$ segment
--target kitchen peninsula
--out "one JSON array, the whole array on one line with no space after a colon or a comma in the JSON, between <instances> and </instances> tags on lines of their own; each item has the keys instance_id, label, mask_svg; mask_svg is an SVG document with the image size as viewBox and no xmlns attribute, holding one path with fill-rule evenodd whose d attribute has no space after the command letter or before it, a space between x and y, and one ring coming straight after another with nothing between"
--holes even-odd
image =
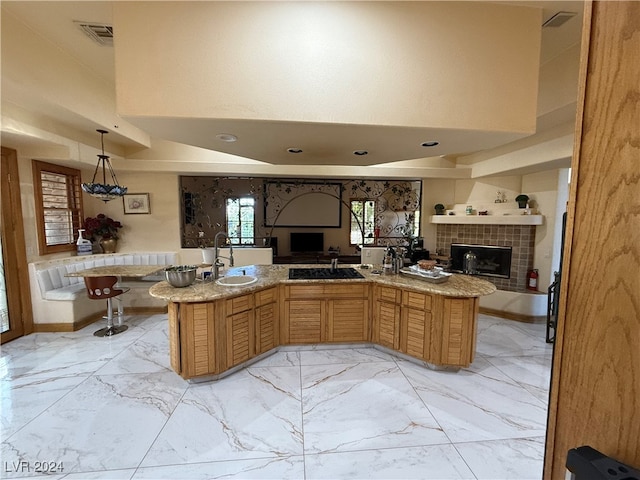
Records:
<instances>
[{"instance_id":1,"label":"kitchen peninsula","mask_svg":"<svg viewBox=\"0 0 640 480\"><path fill-rule=\"evenodd\" d=\"M171 367L185 379L202 381L220 378L287 345L338 343L358 344L371 343L393 353L422 362L429 366L459 368L469 366L474 359L479 296L494 293L495 285L475 277L453 274L447 282L436 284L399 275L375 275L368 269L355 265L363 278L344 280L288 280L289 265L261 265L231 268L226 276L243 274L255 276L257 281L245 286L223 286L211 281L197 281L189 287L175 288L165 282L156 283L149 291L151 295L168 301Z\"/></svg>"}]
</instances>

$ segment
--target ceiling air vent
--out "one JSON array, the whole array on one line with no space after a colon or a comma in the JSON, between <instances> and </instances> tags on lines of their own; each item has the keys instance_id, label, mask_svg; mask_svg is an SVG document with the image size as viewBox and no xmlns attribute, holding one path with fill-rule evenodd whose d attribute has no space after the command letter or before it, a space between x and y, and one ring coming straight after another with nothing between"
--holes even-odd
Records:
<instances>
[{"instance_id":1,"label":"ceiling air vent","mask_svg":"<svg viewBox=\"0 0 640 480\"><path fill-rule=\"evenodd\" d=\"M113 27L110 25L97 23L74 21L84 33L101 46L113 46Z\"/></svg>"},{"instance_id":2,"label":"ceiling air vent","mask_svg":"<svg viewBox=\"0 0 640 480\"><path fill-rule=\"evenodd\" d=\"M566 12L562 11L555 14L542 24L542 27L558 27L562 25L577 14L574 12Z\"/></svg>"}]
</instances>

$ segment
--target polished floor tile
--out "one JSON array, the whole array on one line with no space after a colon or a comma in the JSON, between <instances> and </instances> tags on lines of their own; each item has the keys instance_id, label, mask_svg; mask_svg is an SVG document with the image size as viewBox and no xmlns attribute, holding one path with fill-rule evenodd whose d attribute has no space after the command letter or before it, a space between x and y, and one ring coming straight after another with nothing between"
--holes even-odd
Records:
<instances>
[{"instance_id":1,"label":"polished floor tile","mask_svg":"<svg viewBox=\"0 0 640 480\"><path fill-rule=\"evenodd\" d=\"M479 480L509 479L526 480L538 480L542 478L543 455L544 449L544 437L488 441L456 444L456 448L464 460Z\"/></svg>"},{"instance_id":2,"label":"polished floor tile","mask_svg":"<svg viewBox=\"0 0 640 480\"><path fill-rule=\"evenodd\" d=\"M546 425L546 405L525 389L512 380L483 358L478 358L469 369L464 369L458 372L432 372L408 362L404 362L400 367L452 442L463 442L545 435Z\"/></svg>"},{"instance_id":3,"label":"polished floor tile","mask_svg":"<svg viewBox=\"0 0 640 480\"><path fill-rule=\"evenodd\" d=\"M300 404L300 378L299 369L295 367L244 369L217 382L191 386L182 399L144 459L142 466L152 466L253 458L274 458L303 454L302 423Z\"/></svg>"},{"instance_id":4,"label":"polished floor tile","mask_svg":"<svg viewBox=\"0 0 640 480\"><path fill-rule=\"evenodd\" d=\"M112 338L93 337L97 324L74 333L29 335L2 346L0 361L2 464L1 478L43 478L32 471L36 461L58 462L65 470L52 471L46 478L76 480L101 479L214 479L218 478L275 479L402 478L523 480L541 477L552 347L544 343L544 325L532 325L480 315L476 361L468 368L455 372L428 369L366 345L287 347L215 383L187 383L170 369L166 315L140 315L127 318L128 331Z\"/></svg>"},{"instance_id":5,"label":"polished floor tile","mask_svg":"<svg viewBox=\"0 0 640 480\"><path fill-rule=\"evenodd\" d=\"M302 456L292 456L288 457L270 457L244 460L198 463L160 467L139 468L131 480L140 480L147 479L152 480L165 479L170 480L181 479L198 480L231 479L247 480L256 479L270 479L293 480L305 478L304 470L305 462Z\"/></svg>"},{"instance_id":6,"label":"polished floor tile","mask_svg":"<svg viewBox=\"0 0 640 480\"><path fill-rule=\"evenodd\" d=\"M302 390L305 451L312 453L348 451L370 449L402 447L448 443L447 437L394 361L370 363L328 364L302 367Z\"/></svg>"},{"instance_id":7,"label":"polished floor tile","mask_svg":"<svg viewBox=\"0 0 640 480\"><path fill-rule=\"evenodd\" d=\"M188 385L173 373L166 372L157 374L91 376L2 443L2 459L21 458L33 463L40 461L63 462L66 472L87 471L137 467L171 415Z\"/></svg>"},{"instance_id":8,"label":"polished floor tile","mask_svg":"<svg viewBox=\"0 0 640 480\"><path fill-rule=\"evenodd\" d=\"M396 448L391 448L351 452L305 455L306 479L434 479L441 480L464 479L475 479L474 475L452 444L431 446Z\"/></svg>"}]
</instances>

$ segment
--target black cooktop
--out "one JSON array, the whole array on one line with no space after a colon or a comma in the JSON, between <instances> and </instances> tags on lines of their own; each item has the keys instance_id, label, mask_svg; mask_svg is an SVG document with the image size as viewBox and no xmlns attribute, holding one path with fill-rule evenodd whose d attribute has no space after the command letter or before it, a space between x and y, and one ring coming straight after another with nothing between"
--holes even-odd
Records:
<instances>
[{"instance_id":1,"label":"black cooktop","mask_svg":"<svg viewBox=\"0 0 640 480\"><path fill-rule=\"evenodd\" d=\"M333 269L325 267L326 268L289 268L289 279L295 280L297 279L301 280L318 279L346 279L363 278L365 277L354 268L350 267L339 268Z\"/></svg>"}]
</instances>

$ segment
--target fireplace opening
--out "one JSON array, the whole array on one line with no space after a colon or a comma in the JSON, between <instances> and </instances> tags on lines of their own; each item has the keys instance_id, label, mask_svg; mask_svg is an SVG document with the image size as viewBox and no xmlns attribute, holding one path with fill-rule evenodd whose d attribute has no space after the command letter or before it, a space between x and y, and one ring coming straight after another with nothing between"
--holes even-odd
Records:
<instances>
[{"instance_id":1,"label":"fireplace opening","mask_svg":"<svg viewBox=\"0 0 640 480\"><path fill-rule=\"evenodd\" d=\"M470 251L476 255L477 259L477 274L479 275L503 278L510 278L512 251L512 247L506 246L476 245L451 243L451 271L461 273L463 272L464 255Z\"/></svg>"}]
</instances>

